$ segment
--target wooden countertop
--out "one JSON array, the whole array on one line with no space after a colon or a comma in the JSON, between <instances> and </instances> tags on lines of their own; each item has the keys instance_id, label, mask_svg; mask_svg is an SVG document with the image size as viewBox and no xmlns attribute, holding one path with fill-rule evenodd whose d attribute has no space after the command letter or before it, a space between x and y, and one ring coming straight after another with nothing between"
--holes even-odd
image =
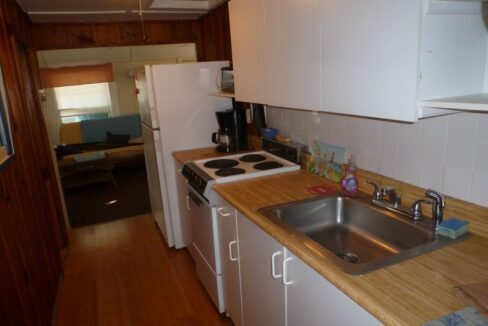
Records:
<instances>
[{"instance_id":1,"label":"wooden countertop","mask_svg":"<svg viewBox=\"0 0 488 326\"><path fill-rule=\"evenodd\" d=\"M461 304L452 293L452 288L457 285L488 281L488 239L478 234L473 234L469 239L450 246L368 274L359 276L353 276L343 273L331 257L325 256L301 239L270 221L257 212L258 208L314 197L306 188L316 185L328 183L323 179L302 169L296 172L213 186L215 190L226 200L261 228L280 242L346 294L386 325L420 325L430 320L435 319L462 308Z\"/></svg>"},{"instance_id":2,"label":"wooden countertop","mask_svg":"<svg viewBox=\"0 0 488 326\"><path fill-rule=\"evenodd\" d=\"M216 151L216 147L207 147L209 148L204 148L185 150L178 151L172 152L173 157L179 162L183 164L189 161L221 156L232 155L228 153L220 153Z\"/></svg>"}]
</instances>

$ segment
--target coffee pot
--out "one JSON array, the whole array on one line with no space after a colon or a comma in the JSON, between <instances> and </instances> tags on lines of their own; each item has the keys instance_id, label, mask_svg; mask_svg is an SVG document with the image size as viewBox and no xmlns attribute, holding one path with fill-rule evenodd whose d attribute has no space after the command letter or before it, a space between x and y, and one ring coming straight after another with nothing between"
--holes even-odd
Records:
<instances>
[{"instance_id":1,"label":"coffee pot","mask_svg":"<svg viewBox=\"0 0 488 326\"><path fill-rule=\"evenodd\" d=\"M246 128L245 111L238 108L230 109L223 111L217 111L216 115L219 127L217 132L212 133L212 142L218 145L216 149L219 152L228 153L241 151L247 149L247 137Z\"/></svg>"}]
</instances>

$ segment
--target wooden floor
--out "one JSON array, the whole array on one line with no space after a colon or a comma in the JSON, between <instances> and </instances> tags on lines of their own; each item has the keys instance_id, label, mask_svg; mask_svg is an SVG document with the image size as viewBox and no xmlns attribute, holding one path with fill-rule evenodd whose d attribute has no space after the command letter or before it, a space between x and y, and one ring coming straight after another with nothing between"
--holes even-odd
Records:
<instances>
[{"instance_id":1,"label":"wooden floor","mask_svg":"<svg viewBox=\"0 0 488 326\"><path fill-rule=\"evenodd\" d=\"M72 230L71 242L65 261L65 277L58 305L57 326L69 325L98 326L112 325L116 326L137 325L233 325L229 318L219 314L197 278L192 259L186 250L178 250L168 249L150 216L141 216L103 224L75 229Z\"/></svg>"}]
</instances>

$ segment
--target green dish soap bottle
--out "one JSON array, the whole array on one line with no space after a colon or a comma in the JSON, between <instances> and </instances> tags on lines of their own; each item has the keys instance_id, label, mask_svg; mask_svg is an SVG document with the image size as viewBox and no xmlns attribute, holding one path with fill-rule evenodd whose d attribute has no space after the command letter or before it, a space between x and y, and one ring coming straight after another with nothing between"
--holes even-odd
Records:
<instances>
[{"instance_id":1,"label":"green dish soap bottle","mask_svg":"<svg viewBox=\"0 0 488 326\"><path fill-rule=\"evenodd\" d=\"M341 183L343 191L344 194L348 196L354 196L357 194L358 190L358 179L356 175L356 171L357 169L353 155L351 155L348 161L346 169L346 172L343 178Z\"/></svg>"}]
</instances>

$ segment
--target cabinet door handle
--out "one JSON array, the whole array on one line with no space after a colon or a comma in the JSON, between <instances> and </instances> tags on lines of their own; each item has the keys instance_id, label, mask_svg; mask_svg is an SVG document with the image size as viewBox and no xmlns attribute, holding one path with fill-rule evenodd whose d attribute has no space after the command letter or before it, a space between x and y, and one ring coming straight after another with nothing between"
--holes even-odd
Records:
<instances>
[{"instance_id":1,"label":"cabinet door handle","mask_svg":"<svg viewBox=\"0 0 488 326\"><path fill-rule=\"evenodd\" d=\"M229 259L232 261L237 261L238 259L239 258L234 258L232 254L232 245L237 244L237 241L231 241L231 243L230 241L228 245L229 253Z\"/></svg>"},{"instance_id":2,"label":"cabinet door handle","mask_svg":"<svg viewBox=\"0 0 488 326\"><path fill-rule=\"evenodd\" d=\"M218 210L217 211L221 216L226 217L230 216L232 214L224 211L224 207L220 207L216 209Z\"/></svg>"},{"instance_id":3,"label":"cabinet door handle","mask_svg":"<svg viewBox=\"0 0 488 326\"><path fill-rule=\"evenodd\" d=\"M275 259L278 255L282 255L283 253L280 251L273 253L273 254L271 258L272 265L271 263L272 271L272 277L276 279L280 278L284 275L282 274L277 274L276 272L276 268Z\"/></svg>"},{"instance_id":4,"label":"cabinet door handle","mask_svg":"<svg viewBox=\"0 0 488 326\"><path fill-rule=\"evenodd\" d=\"M190 197L188 194L186 197L186 202L187 210L191 210L190 203L189 204Z\"/></svg>"},{"instance_id":5,"label":"cabinet door handle","mask_svg":"<svg viewBox=\"0 0 488 326\"><path fill-rule=\"evenodd\" d=\"M283 281L283 285L285 285L285 286L293 284L293 282L291 281L287 281L288 276L287 269L287 263L293 259L291 257L287 257L289 258L284 259L282 265L283 272L283 276L282 281Z\"/></svg>"}]
</instances>

